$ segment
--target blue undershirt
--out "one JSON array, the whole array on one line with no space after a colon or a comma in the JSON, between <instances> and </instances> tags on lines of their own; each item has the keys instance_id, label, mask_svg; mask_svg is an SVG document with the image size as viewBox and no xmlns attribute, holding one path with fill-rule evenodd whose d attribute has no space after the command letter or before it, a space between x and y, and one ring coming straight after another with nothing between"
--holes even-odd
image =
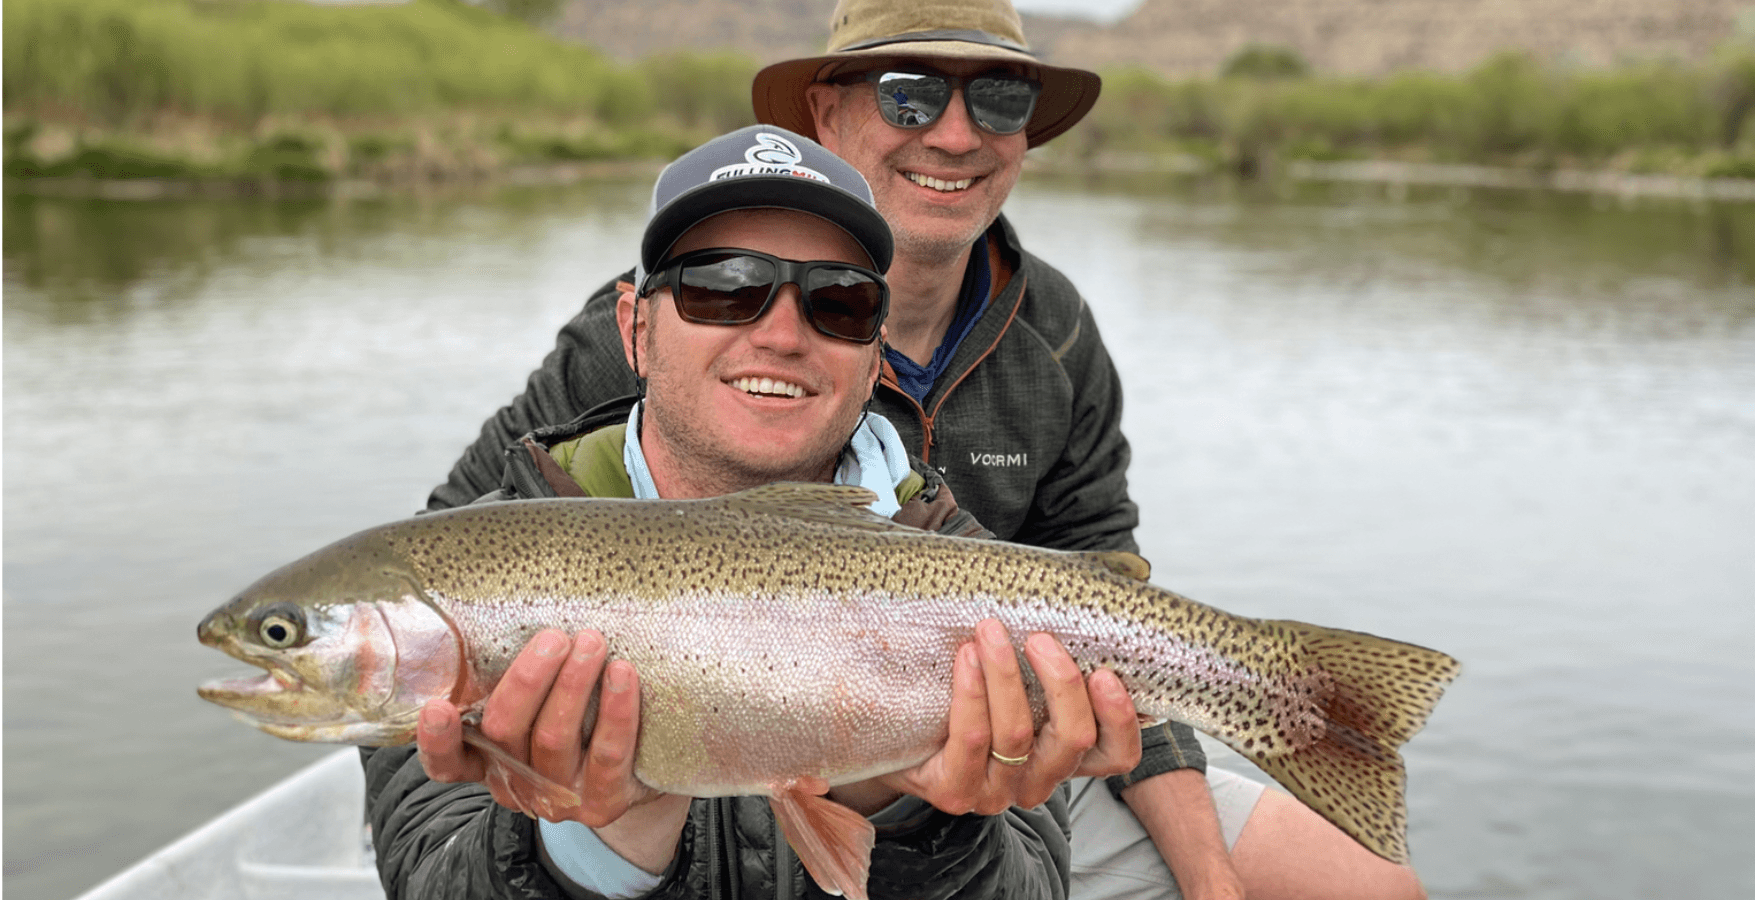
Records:
<instances>
[{"instance_id":1,"label":"blue undershirt","mask_svg":"<svg viewBox=\"0 0 1755 900\"><path fill-rule=\"evenodd\" d=\"M993 279L988 257L988 238L983 234L973 243L958 299L957 312L943 339L927 365L923 366L891 347L885 346L885 357L895 373L899 387L918 402L923 403L938 377L944 373L958 348L988 306Z\"/></svg>"}]
</instances>

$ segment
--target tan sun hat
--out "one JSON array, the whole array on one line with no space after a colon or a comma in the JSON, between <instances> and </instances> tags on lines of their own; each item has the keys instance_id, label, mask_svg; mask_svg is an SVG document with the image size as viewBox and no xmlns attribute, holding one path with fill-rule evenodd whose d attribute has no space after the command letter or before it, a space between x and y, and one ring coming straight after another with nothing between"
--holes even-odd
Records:
<instances>
[{"instance_id":1,"label":"tan sun hat","mask_svg":"<svg viewBox=\"0 0 1755 900\"><path fill-rule=\"evenodd\" d=\"M1010 0L839 0L831 21L831 32L826 55L780 62L760 70L752 84L752 102L757 121L780 126L815 139L817 130L806 99L806 86L855 67L847 64L869 59L973 59L1023 63L1033 67L1044 88L1025 131L1030 147L1038 146L1072 127L1090 110L1099 95L1101 80L1094 72L1046 65L1029 51L1020 20Z\"/></svg>"}]
</instances>

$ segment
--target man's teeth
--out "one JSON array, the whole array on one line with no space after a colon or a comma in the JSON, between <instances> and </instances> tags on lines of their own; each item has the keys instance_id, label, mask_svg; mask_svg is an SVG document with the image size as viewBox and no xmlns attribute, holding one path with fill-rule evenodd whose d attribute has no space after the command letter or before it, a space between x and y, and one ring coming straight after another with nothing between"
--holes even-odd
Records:
<instances>
[{"instance_id":1,"label":"man's teeth","mask_svg":"<svg viewBox=\"0 0 1755 900\"><path fill-rule=\"evenodd\" d=\"M799 386L769 378L755 378L747 377L737 379L732 383L736 388L752 394L780 395L796 398L804 396L804 390Z\"/></svg>"},{"instance_id":2,"label":"man's teeth","mask_svg":"<svg viewBox=\"0 0 1755 900\"><path fill-rule=\"evenodd\" d=\"M912 172L903 172L904 176L914 183L943 192L959 191L966 189L974 182L975 178L969 178L952 181L947 181Z\"/></svg>"}]
</instances>

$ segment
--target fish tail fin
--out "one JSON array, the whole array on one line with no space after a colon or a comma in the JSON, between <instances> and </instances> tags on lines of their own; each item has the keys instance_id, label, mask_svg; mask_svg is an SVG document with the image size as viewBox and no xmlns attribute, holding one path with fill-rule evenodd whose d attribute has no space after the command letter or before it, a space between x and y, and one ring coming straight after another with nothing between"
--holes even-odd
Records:
<instances>
[{"instance_id":1,"label":"fish tail fin","mask_svg":"<svg viewBox=\"0 0 1755 900\"><path fill-rule=\"evenodd\" d=\"M875 843L875 831L871 823L852 809L809 790L797 781L775 786L770 795L770 803L784 835L808 873L826 893L854 900L867 900L867 884L871 853ZM819 784L825 791L827 784Z\"/></svg>"},{"instance_id":2,"label":"fish tail fin","mask_svg":"<svg viewBox=\"0 0 1755 900\"><path fill-rule=\"evenodd\" d=\"M1256 721L1267 728L1224 740L1311 808L1377 855L1396 863L1407 863L1405 769L1397 749L1422 728L1445 689L1461 668L1454 658L1430 649L1366 634L1285 621L1261 623L1296 648L1294 670L1270 700L1267 717Z\"/></svg>"}]
</instances>

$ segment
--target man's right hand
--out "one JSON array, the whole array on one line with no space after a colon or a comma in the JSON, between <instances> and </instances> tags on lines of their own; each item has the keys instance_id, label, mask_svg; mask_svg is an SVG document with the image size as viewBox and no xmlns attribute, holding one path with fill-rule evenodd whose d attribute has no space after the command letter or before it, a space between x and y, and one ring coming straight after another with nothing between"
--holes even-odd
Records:
<instances>
[{"instance_id":1,"label":"man's right hand","mask_svg":"<svg viewBox=\"0 0 1755 900\"><path fill-rule=\"evenodd\" d=\"M635 780L633 773L640 709L639 677L630 663L620 660L606 664L607 646L600 633L585 630L569 641L562 632L550 630L534 635L511 665L486 702L480 730L484 737L516 760L526 763L543 777L575 791L581 798L577 806L559 807L514 786L504 767L494 764L487 753L465 743L458 710L446 700L431 700L422 712L416 738L423 766L432 780L449 783L472 781L486 784L499 804L552 821L574 820L596 829L608 825L632 808L665 796ZM581 738L585 716L600 676L603 683L597 716L588 747Z\"/></svg>"}]
</instances>

